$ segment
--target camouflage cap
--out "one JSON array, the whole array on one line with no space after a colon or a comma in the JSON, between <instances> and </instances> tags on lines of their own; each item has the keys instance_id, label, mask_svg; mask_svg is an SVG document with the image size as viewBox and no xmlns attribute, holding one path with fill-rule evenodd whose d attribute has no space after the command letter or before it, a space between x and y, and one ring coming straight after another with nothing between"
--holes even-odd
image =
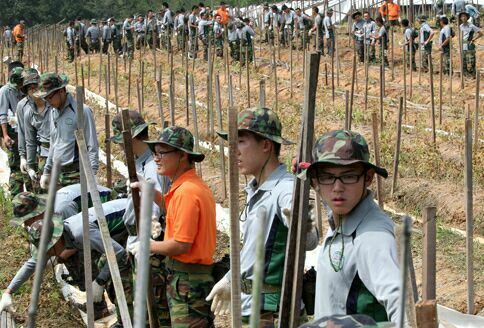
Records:
<instances>
[{"instance_id":1,"label":"camouflage cap","mask_svg":"<svg viewBox=\"0 0 484 328\"><path fill-rule=\"evenodd\" d=\"M23 84L23 76L22 78L23 68L21 67L14 67L9 73L9 83L17 88L22 86Z\"/></svg>"},{"instance_id":2,"label":"camouflage cap","mask_svg":"<svg viewBox=\"0 0 484 328\"><path fill-rule=\"evenodd\" d=\"M31 254L32 258L37 259L38 253L38 249L40 242L41 235L43 226L43 220L37 220L29 226L27 228L28 237L31 244ZM52 217L53 231L52 236L47 246L47 251L49 251L57 242L63 234L64 226L63 217L55 213Z\"/></svg>"},{"instance_id":3,"label":"camouflage cap","mask_svg":"<svg viewBox=\"0 0 484 328\"><path fill-rule=\"evenodd\" d=\"M4 63L8 65L8 70L9 74L13 69L17 67L24 68L24 64L22 62L18 61L13 61L10 57L6 56L8 57L4 57Z\"/></svg>"},{"instance_id":4,"label":"camouflage cap","mask_svg":"<svg viewBox=\"0 0 484 328\"><path fill-rule=\"evenodd\" d=\"M282 126L277 114L268 108L259 107L243 110L238 114L237 125L239 131L249 131L280 144L288 145L293 143L281 137ZM219 131L218 135L227 141L228 136L227 132Z\"/></svg>"},{"instance_id":5,"label":"camouflage cap","mask_svg":"<svg viewBox=\"0 0 484 328\"><path fill-rule=\"evenodd\" d=\"M95 19L93 19L89 22L92 24L96 25L97 24L97 20Z\"/></svg>"},{"instance_id":6,"label":"camouflage cap","mask_svg":"<svg viewBox=\"0 0 484 328\"><path fill-rule=\"evenodd\" d=\"M363 136L359 133L347 130L336 130L327 133L320 137L316 142L312 151L312 163L305 172L303 172L302 177L308 174L310 175L312 170L316 167L322 164L337 165L345 166L357 163L361 163L368 168L373 168L377 174L387 179L388 175L387 170L370 163L370 155L368 145Z\"/></svg>"},{"instance_id":7,"label":"camouflage cap","mask_svg":"<svg viewBox=\"0 0 484 328\"><path fill-rule=\"evenodd\" d=\"M46 72L48 73L43 73L40 77L39 90L33 96L40 98L45 98L54 92L65 87L69 81L68 77L63 73L59 75L55 73L51 72Z\"/></svg>"},{"instance_id":8,"label":"camouflage cap","mask_svg":"<svg viewBox=\"0 0 484 328\"><path fill-rule=\"evenodd\" d=\"M29 69L24 70L22 74L23 78L23 87L33 84L39 84L40 80L40 76L38 71L37 70L33 68L29 68Z\"/></svg>"},{"instance_id":9,"label":"camouflage cap","mask_svg":"<svg viewBox=\"0 0 484 328\"><path fill-rule=\"evenodd\" d=\"M29 192L23 192L16 195L12 200L13 212L14 217L11 219L11 223L18 226L22 226L25 221L45 212L46 206L46 195L37 195L33 193Z\"/></svg>"},{"instance_id":10,"label":"camouflage cap","mask_svg":"<svg viewBox=\"0 0 484 328\"><path fill-rule=\"evenodd\" d=\"M165 144L185 152L192 156L192 157L195 162L201 162L205 158L204 154L194 151L194 140L193 136L190 131L181 127L174 126L165 128L161 131L157 140L145 141L154 153L154 146L157 144Z\"/></svg>"},{"instance_id":11,"label":"camouflage cap","mask_svg":"<svg viewBox=\"0 0 484 328\"><path fill-rule=\"evenodd\" d=\"M139 134L151 124L155 123L146 123L141 115L138 111L130 110L129 111L130 124L131 130L131 134L132 138L136 137ZM112 123L113 137L111 137L111 141L117 144L123 144L123 137L122 133L123 129L122 122L122 113L120 112L113 118Z\"/></svg>"}]
</instances>

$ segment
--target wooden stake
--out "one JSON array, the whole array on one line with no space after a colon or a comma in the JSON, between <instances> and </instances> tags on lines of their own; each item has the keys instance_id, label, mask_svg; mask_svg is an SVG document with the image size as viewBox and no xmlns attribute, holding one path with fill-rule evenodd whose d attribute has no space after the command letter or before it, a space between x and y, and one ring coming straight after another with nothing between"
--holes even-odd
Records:
<instances>
[{"instance_id":1,"label":"wooden stake","mask_svg":"<svg viewBox=\"0 0 484 328\"><path fill-rule=\"evenodd\" d=\"M263 79L259 81L259 103L260 107L264 107L266 106L266 102L265 85L265 80Z\"/></svg>"},{"instance_id":2,"label":"wooden stake","mask_svg":"<svg viewBox=\"0 0 484 328\"><path fill-rule=\"evenodd\" d=\"M221 138L219 138L219 149L221 168L222 189L222 193L225 200L227 196L226 176L225 171L225 161L224 140ZM220 81L218 73L215 80L216 104L218 127L219 131L224 131L223 126L222 119L221 102Z\"/></svg>"},{"instance_id":3,"label":"wooden stake","mask_svg":"<svg viewBox=\"0 0 484 328\"><path fill-rule=\"evenodd\" d=\"M416 317L417 327L422 328L438 328L439 324L437 314L437 304L436 300L426 300L428 301L423 301L416 304Z\"/></svg>"},{"instance_id":4,"label":"wooden stake","mask_svg":"<svg viewBox=\"0 0 484 328\"><path fill-rule=\"evenodd\" d=\"M107 90L107 76L105 72L106 79L105 80L106 95L105 106L105 143L106 161L106 165L107 185L110 189L112 186L112 175L111 154L110 131L111 125L109 109ZM107 71L107 65L104 70Z\"/></svg>"},{"instance_id":5,"label":"wooden stake","mask_svg":"<svg viewBox=\"0 0 484 328\"><path fill-rule=\"evenodd\" d=\"M115 58L114 77L114 85L115 99L116 113L120 112L119 111L118 92L118 57L116 54Z\"/></svg>"},{"instance_id":6,"label":"wooden stake","mask_svg":"<svg viewBox=\"0 0 484 328\"><path fill-rule=\"evenodd\" d=\"M400 97L399 109L398 114L397 128L396 145L394 158L393 169L393 176L391 192L391 193L392 198L397 187L398 171L401 142L401 130L402 126L403 106L403 97Z\"/></svg>"},{"instance_id":7,"label":"wooden stake","mask_svg":"<svg viewBox=\"0 0 484 328\"><path fill-rule=\"evenodd\" d=\"M404 86L403 90L404 108L404 118L406 122L407 114L407 104L406 106L407 98L407 86L406 73L407 69L406 52L406 48L404 44L403 49L403 72Z\"/></svg>"},{"instance_id":8,"label":"wooden stake","mask_svg":"<svg viewBox=\"0 0 484 328\"><path fill-rule=\"evenodd\" d=\"M274 84L274 109L276 113L278 110L278 90L277 71L277 65L275 57L275 50L273 46L271 46L272 50L272 62L273 66Z\"/></svg>"},{"instance_id":9,"label":"wooden stake","mask_svg":"<svg viewBox=\"0 0 484 328\"><path fill-rule=\"evenodd\" d=\"M463 35L460 29L458 24L455 25L457 25L456 27L458 31L459 45L458 43L459 48L460 62L460 87L462 91L464 88L464 70L463 51Z\"/></svg>"},{"instance_id":10,"label":"wooden stake","mask_svg":"<svg viewBox=\"0 0 484 328\"><path fill-rule=\"evenodd\" d=\"M464 162L465 196L466 201L465 205L466 217L466 255L467 277L467 314L474 314L475 310L474 295L474 266L473 261L474 257L473 244L474 223L473 212L473 175L472 152L472 125L470 117L466 117L465 122L465 146L464 150L465 156Z\"/></svg>"},{"instance_id":11,"label":"wooden stake","mask_svg":"<svg viewBox=\"0 0 484 328\"><path fill-rule=\"evenodd\" d=\"M479 97L480 85L480 71L476 69L476 84L475 101L474 122L474 150L476 153L478 148L479 142L478 133L479 123L480 95Z\"/></svg>"},{"instance_id":12,"label":"wooden stake","mask_svg":"<svg viewBox=\"0 0 484 328\"><path fill-rule=\"evenodd\" d=\"M132 59L129 59L128 68L128 106L131 106L131 73L132 63Z\"/></svg>"},{"instance_id":13,"label":"wooden stake","mask_svg":"<svg viewBox=\"0 0 484 328\"><path fill-rule=\"evenodd\" d=\"M351 87L350 102L348 114L348 130L351 130L352 118L353 108L353 104L355 89L356 69L356 52L353 52L353 57L352 76Z\"/></svg>"},{"instance_id":14,"label":"wooden stake","mask_svg":"<svg viewBox=\"0 0 484 328\"><path fill-rule=\"evenodd\" d=\"M350 130L350 124L351 118L350 119L349 101L349 91L347 90L345 90L345 120L344 127L346 130Z\"/></svg>"},{"instance_id":15,"label":"wooden stake","mask_svg":"<svg viewBox=\"0 0 484 328\"><path fill-rule=\"evenodd\" d=\"M171 125L174 126L175 124L175 108L174 89L174 85L172 80L170 80L169 89L169 103L170 119Z\"/></svg>"},{"instance_id":16,"label":"wooden stake","mask_svg":"<svg viewBox=\"0 0 484 328\"><path fill-rule=\"evenodd\" d=\"M199 145L199 139L198 122L196 104L195 94L194 79L193 74L190 74L190 92L191 96L192 114L194 137L195 150L198 151ZM200 176L202 176L202 168L200 164L197 167L197 171Z\"/></svg>"},{"instance_id":17,"label":"wooden stake","mask_svg":"<svg viewBox=\"0 0 484 328\"><path fill-rule=\"evenodd\" d=\"M378 135L378 121L377 114L376 112L372 112L372 117L373 139L375 160L375 164L376 166L380 166L380 152L379 143L380 141ZM384 197L383 192L382 177L379 175L377 175L377 197L379 206L383 209L384 207Z\"/></svg>"},{"instance_id":18,"label":"wooden stake","mask_svg":"<svg viewBox=\"0 0 484 328\"><path fill-rule=\"evenodd\" d=\"M436 133L435 112L435 107L434 94L433 73L433 66L431 56L430 54L428 58L429 74L430 87L431 103L431 119L432 133L432 137L434 148L436 145Z\"/></svg>"},{"instance_id":19,"label":"wooden stake","mask_svg":"<svg viewBox=\"0 0 484 328\"><path fill-rule=\"evenodd\" d=\"M443 52L440 52L440 62L439 81L439 124L441 127L442 123L442 118L443 112L442 108L443 90Z\"/></svg>"},{"instance_id":20,"label":"wooden stake","mask_svg":"<svg viewBox=\"0 0 484 328\"><path fill-rule=\"evenodd\" d=\"M424 233L423 240L423 249L422 282L422 297L423 301L432 300L436 299L436 207L426 207L423 216L423 229Z\"/></svg>"}]
</instances>

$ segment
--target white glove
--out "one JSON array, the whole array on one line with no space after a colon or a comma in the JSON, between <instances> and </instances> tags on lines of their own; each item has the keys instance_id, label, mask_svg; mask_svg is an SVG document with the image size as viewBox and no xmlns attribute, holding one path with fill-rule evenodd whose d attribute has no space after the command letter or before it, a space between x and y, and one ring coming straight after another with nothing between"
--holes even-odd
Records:
<instances>
[{"instance_id":1,"label":"white glove","mask_svg":"<svg viewBox=\"0 0 484 328\"><path fill-rule=\"evenodd\" d=\"M20 159L20 169L22 173L26 174L28 169L27 162L25 158L25 157L22 156Z\"/></svg>"},{"instance_id":2,"label":"white glove","mask_svg":"<svg viewBox=\"0 0 484 328\"><path fill-rule=\"evenodd\" d=\"M37 181L37 172L36 174L35 170L29 168L27 171L27 173L32 181Z\"/></svg>"},{"instance_id":3,"label":"white glove","mask_svg":"<svg viewBox=\"0 0 484 328\"><path fill-rule=\"evenodd\" d=\"M98 284L97 281L94 281L92 285L93 297L93 301L94 303L98 303L102 301L103 300L104 288L104 287Z\"/></svg>"},{"instance_id":4,"label":"white glove","mask_svg":"<svg viewBox=\"0 0 484 328\"><path fill-rule=\"evenodd\" d=\"M316 223L315 224L316 218L314 208L312 204L309 204L308 218L306 219L308 220L307 225L307 232L311 232ZM286 220L288 226L290 225L292 217L291 216L291 209L289 208L283 208L282 210L282 214L283 214Z\"/></svg>"},{"instance_id":5,"label":"white glove","mask_svg":"<svg viewBox=\"0 0 484 328\"><path fill-rule=\"evenodd\" d=\"M12 115L10 116L9 114L8 119L8 124L13 127L17 125L17 119L16 115Z\"/></svg>"},{"instance_id":6,"label":"white glove","mask_svg":"<svg viewBox=\"0 0 484 328\"><path fill-rule=\"evenodd\" d=\"M209 295L207 296L206 301L209 301L213 299L211 306L211 311L216 315L224 315L230 313L231 301L231 289L230 282L225 275L220 281L218 281L212 289Z\"/></svg>"},{"instance_id":7,"label":"white glove","mask_svg":"<svg viewBox=\"0 0 484 328\"><path fill-rule=\"evenodd\" d=\"M42 174L41 178L40 179L40 183L39 183L41 188L47 190L49 185L50 175L51 174Z\"/></svg>"},{"instance_id":8,"label":"white glove","mask_svg":"<svg viewBox=\"0 0 484 328\"><path fill-rule=\"evenodd\" d=\"M4 310L9 312L13 304L12 299L10 293L4 292L0 301L0 313L4 311Z\"/></svg>"},{"instance_id":9,"label":"white glove","mask_svg":"<svg viewBox=\"0 0 484 328\"><path fill-rule=\"evenodd\" d=\"M151 226L151 238L154 239L158 238L161 235L162 229L161 223L158 221L158 217L154 216L152 217Z\"/></svg>"},{"instance_id":10,"label":"white glove","mask_svg":"<svg viewBox=\"0 0 484 328\"><path fill-rule=\"evenodd\" d=\"M128 252L132 254L135 258L137 262L138 259L138 255L140 246L140 244L139 240L128 245L127 248Z\"/></svg>"}]
</instances>

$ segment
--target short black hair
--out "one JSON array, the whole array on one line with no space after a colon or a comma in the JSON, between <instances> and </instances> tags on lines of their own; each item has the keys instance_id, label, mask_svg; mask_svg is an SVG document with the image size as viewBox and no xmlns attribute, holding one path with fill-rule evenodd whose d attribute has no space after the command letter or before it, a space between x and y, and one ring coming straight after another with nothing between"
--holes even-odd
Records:
<instances>
[{"instance_id":1,"label":"short black hair","mask_svg":"<svg viewBox=\"0 0 484 328\"><path fill-rule=\"evenodd\" d=\"M144 128L135 138L136 138L140 140L148 140L149 132L149 131L148 127Z\"/></svg>"},{"instance_id":2,"label":"short black hair","mask_svg":"<svg viewBox=\"0 0 484 328\"><path fill-rule=\"evenodd\" d=\"M264 137L256 133L248 131L249 132L253 135L255 140L258 142L260 142L264 140L268 140L272 142L273 146L274 154L277 156L275 157L279 157L280 154L281 144L278 143L274 141Z\"/></svg>"},{"instance_id":3,"label":"short black hair","mask_svg":"<svg viewBox=\"0 0 484 328\"><path fill-rule=\"evenodd\" d=\"M312 9L314 11L317 13L319 13L319 8L317 6L313 6Z\"/></svg>"},{"instance_id":4,"label":"short black hair","mask_svg":"<svg viewBox=\"0 0 484 328\"><path fill-rule=\"evenodd\" d=\"M197 9L200 8L196 5L192 6L192 11Z\"/></svg>"},{"instance_id":5,"label":"short black hair","mask_svg":"<svg viewBox=\"0 0 484 328\"><path fill-rule=\"evenodd\" d=\"M441 16L440 21L445 25L449 24L449 21L447 17L445 16L443 17L442 18Z\"/></svg>"},{"instance_id":6,"label":"short black hair","mask_svg":"<svg viewBox=\"0 0 484 328\"><path fill-rule=\"evenodd\" d=\"M402 19L401 24L403 25L401 26L408 27L409 25L409 20L407 19Z\"/></svg>"},{"instance_id":7,"label":"short black hair","mask_svg":"<svg viewBox=\"0 0 484 328\"><path fill-rule=\"evenodd\" d=\"M162 5L163 6L167 8L169 8L169 4L167 2L163 2Z\"/></svg>"},{"instance_id":8,"label":"short black hair","mask_svg":"<svg viewBox=\"0 0 484 328\"><path fill-rule=\"evenodd\" d=\"M383 20L381 16L377 16L375 20L375 22L377 22L383 24Z\"/></svg>"}]
</instances>

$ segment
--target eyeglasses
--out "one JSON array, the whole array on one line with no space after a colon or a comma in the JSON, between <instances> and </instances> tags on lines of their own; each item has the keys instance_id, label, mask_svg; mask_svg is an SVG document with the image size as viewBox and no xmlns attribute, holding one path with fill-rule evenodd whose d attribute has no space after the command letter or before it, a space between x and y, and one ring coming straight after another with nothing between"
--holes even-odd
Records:
<instances>
[{"instance_id":1,"label":"eyeglasses","mask_svg":"<svg viewBox=\"0 0 484 328\"><path fill-rule=\"evenodd\" d=\"M59 91L56 91L54 92L49 95L45 97L44 98L45 101L50 102L53 98L58 92Z\"/></svg>"},{"instance_id":2,"label":"eyeglasses","mask_svg":"<svg viewBox=\"0 0 484 328\"><path fill-rule=\"evenodd\" d=\"M319 184L324 185L330 185L334 184L337 180L341 181L344 184L354 184L358 182L361 176L365 175L366 172L364 172L360 174L348 174L340 176L336 176L329 174L321 174L316 176L316 178Z\"/></svg>"},{"instance_id":3,"label":"eyeglasses","mask_svg":"<svg viewBox=\"0 0 484 328\"><path fill-rule=\"evenodd\" d=\"M167 154L178 151L178 149L173 149L173 150L162 152L153 152L153 156L156 158L160 158L160 159L166 154Z\"/></svg>"}]
</instances>

